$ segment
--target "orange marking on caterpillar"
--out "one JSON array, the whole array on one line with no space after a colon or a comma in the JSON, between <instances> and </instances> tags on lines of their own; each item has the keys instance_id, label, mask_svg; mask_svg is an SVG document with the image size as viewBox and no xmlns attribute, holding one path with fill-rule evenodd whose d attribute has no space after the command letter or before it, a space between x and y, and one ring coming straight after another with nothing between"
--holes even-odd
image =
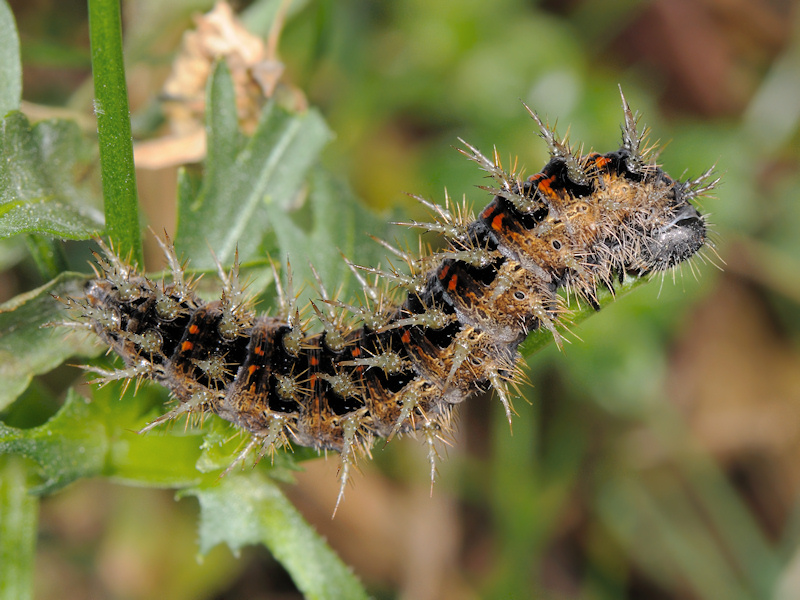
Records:
<instances>
[{"instance_id":1,"label":"orange marking on caterpillar","mask_svg":"<svg viewBox=\"0 0 800 600\"><path fill-rule=\"evenodd\" d=\"M189 334L194 335L198 333L199 332L199 328L197 324L193 324L191 325L190 325L188 330Z\"/></svg>"},{"instance_id":2,"label":"orange marking on caterpillar","mask_svg":"<svg viewBox=\"0 0 800 600\"><path fill-rule=\"evenodd\" d=\"M491 224L492 229L499 231L503 230L503 225L504 213L499 213L492 219Z\"/></svg>"},{"instance_id":3,"label":"orange marking on caterpillar","mask_svg":"<svg viewBox=\"0 0 800 600\"><path fill-rule=\"evenodd\" d=\"M540 181L537 186L539 190L545 193L549 193L552 192L552 184L555 180L555 174L549 177Z\"/></svg>"},{"instance_id":4,"label":"orange marking on caterpillar","mask_svg":"<svg viewBox=\"0 0 800 600\"><path fill-rule=\"evenodd\" d=\"M193 342L189 341L185 341L182 343L181 350L183 352L187 352L192 350L194 346Z\"/></svg>"},{"instance_id":5,"label":"orange marking on caterpillar","mask_svg":"<svg viewBox=\"0 0 800 600\"><path fill-rule=\"evenodd\" d=\"M596 158L594 162L595 162L595 166L599 169L601 169L608 165L611 161L612 160L608 158L601 155Z\"/></svg>"},{"instance_id":6,"label":"orange marking on caterpillar","mask_svg":"<svg viewBox=\"0 0 800 600\"><path fill-rule=\"evenodd\" d=\"M447 288L449 291L453 291L456 289L458 280L458 275L454 275L449 279L448 283Z\"/></svg>"}]
</instances>

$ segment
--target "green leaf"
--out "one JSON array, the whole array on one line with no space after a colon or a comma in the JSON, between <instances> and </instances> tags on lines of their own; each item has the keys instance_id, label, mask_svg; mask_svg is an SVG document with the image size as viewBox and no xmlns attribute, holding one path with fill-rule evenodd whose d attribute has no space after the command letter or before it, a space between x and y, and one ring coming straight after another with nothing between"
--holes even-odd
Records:
<instances>
[{"instance_id":1,"label":"green leaf","mask_svg":"<svg viewBox=\"0 0 800 600\"><path fill-rule=\"evenodd\" d=\"M50 371L72 355L95 355L99 350L93 339L83 335L71 335L68 329L45 326L50 323L63 322L67 316L64 305L53 298L53 295L64 297L80 295L87 277L73 273L64 273L53 281L28 293L19 296L0 306L0 382L0 410L6 407L25 390L34 375Z\"/></svg>"},{"instance_id":2,"label":"green leaf","mask_svg":"<svg viewBox=\"0 0 800 600\"><path fill-rule=\"evenodd\" d=\"M128 386L124 383L117 383L95 390L92 400L94 418L104 423L108 437L108 451L104 471L105 475L118 482L149 487L180 488L197 484L205 479L195 468L200 456L203 439L203 431L182 423L175 427L163 426L146 433L138 433L143 427L161 413L169 395L158 385ZM211 478L218 478L218 471Z\"/></svg>"},{"instance_id":3,"label":"green leaf","mask_svg":"<svg viewBox=\"0 0 800 600\"><path fill-rule=\"evenodd\" d=\"M133 154L131 127L124 67L120 5L119 0L89 0L89 25L92 56L92 72L95 94L95 112L97 120L106 226L106 232L122 256L131 256L134 263L144 265L140 231L137 190Z\"/></svg>"},{"instance_id":4,"label":"green leaf","mask_svg":"<svg viewBox=\"0 0 800 600\"><path fill-rule=\"evenodd\" d=\"M0 457L0 600L23 600L33 597L33 573L37 533L38 499L29 493L28 480L28 470L25 462L15 457Z\"/></svg>"},{"instance_id":5,"label":"green leaf","mask_svg":"<svg viewBox=\"0 0 800 600\"><path fill-rule=\"evenodd\" d=\"M88 142L81 136L79 128L74 122L61 120L43 121L32 127L25 116L18 112L11 112L0 124L0 238L25 233L41 233L64 239L82 240L98 235L103 226L102 216L86 200L97 195L91 186L91 172L94 156Z\"/></svg>"},{"instance_id":6,"label":"green leaf","mask_svg":"<svg viewBox=\"0 0 800 600\"><path fill-rule=\"evenodd\" d=\"M102 474L108 447L108 441L104 424L92 416L92 406L85 399L70 390L65 404L59 412L44 425L29 429L19 429L0 424L0 453L20 455L33 460L39 464L45 481L36 491L41 493L56 490L79 478Z\"/></svg>"},{"instance_id":7,"label":"green leaf","mask_svg":"<svg viewBox=\"0 0 800 600\"><path fill-rule=\"evenodd\" d=\"M369 238L368 233L383 238L392 230L403 233L387 223L387 219L368 210L354 195L348 186L337 180L324 169L315 169L309 176L309 193L307 202L299 212L291 213L278 206L269 206L267 210L276 248L273 258L283 266L288 258L291 262L294 280L299 289L302 284L314 281L309 264L313 264L329 292L346 301L354 299L361 288L341 255L359 264L375 266L382 262L386 266L384 249ZM317 300L319 293L307 285L299 300L301 305L307 300Z\"/></svg>"},{"instance_id":8,"label":"green leaf","mask_svg":"<svg viewBox=\"0 0 800 600\"><path fill-rule=\"evenodd\" d=\"M164 395L156 393L155 386L145 390L120 392L120 385L110 385L95 393L91 401L80 396L73 390L69 391L64 405L46 424L28 429L13 428L0 423L0 454L16 454L35 460L39 465L44 482L32 491L36 493L50 493L80 478L103 475L122 482L151 487L182 487L199 484L203 479L194 466L200 455L201 435L196 431L189 429L165 436L155 433L143 434L136 433L150 420L152 404L164 402Z\"/></svg>"},{"instance_id":9,"label":"green leaf","mask_svg":"<svg viewBox=\"0 0 800 600\"><path fill-rule=\"evenodd\" d=\"M218 484L195 487L181 494L196 496L200 504L200 551L205 554L218 544L224 542L235 552L249 544L264 544L287 570L300 591L309 599L367 598L367 594L356 578L285 497L275 483L260 471L254 471L246 475L232 475L224 478Z\"/></svg>"},{"instance_id":10,"label":"green leaf","mask_svg":"<svg viewBox=\"0 0 800 600\"><path fill-rule=\"evenodd\" d=\"M19 40L13 14L6 0L0 0L0 117L5 116L9 111L18 109L20 105L22 88L22 70L20 58L20 49Z\"/></svg>"},{"instance_id":11,"label":"green leaf","mask_svg":"<svg viewBox=\"0 0 800 600\"><path fill-rule=\"evenodd\" d=\"M215 269L215 264L209 246L222 264L231 264L237 245L243 261L258 255L258 249L270 229L268 206L273 205L285 209L295 201L303 186L308 170L315 164L322 148L332 136L320 114L312 110L299 114L291 113L272 103L265 105L258 125L252 137L246 138L239 132L231 79L225 63L219 63L209 81L208 104L208 153L204 178L196 195L186 196L193 187L184 183L180 188L176 245L180 252L192 259L192 267L200 269Z\"/></svg>"}]
</instances>

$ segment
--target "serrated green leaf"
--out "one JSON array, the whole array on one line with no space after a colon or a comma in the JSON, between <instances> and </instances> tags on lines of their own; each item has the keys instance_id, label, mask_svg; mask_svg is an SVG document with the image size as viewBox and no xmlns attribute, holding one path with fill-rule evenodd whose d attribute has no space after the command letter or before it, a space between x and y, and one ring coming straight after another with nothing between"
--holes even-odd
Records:
<instances>
[{"instance_id":1,"label":"serrated green leaf","mask_svg":"<svg viewBox=\"0 0 800 600\"><path fill-rule=\"evenodd\" d=\"M301 213L290 213L278 206L267 207L277 252L273 257L283 267L288 259L291 263L295 284L299 288L302 284L315 281L309 266L311 262L332 295L336 293L341 301L353 300L360 286L343 259L342 254L358 264L377 265L383 260L385 266L385 250L378 244L369 239L368 234L385 237L390 228L385 218L376 215L363 206L348 187L323 169L316 169L309 177L309 197ZM309 285L298 300L301 305L308 299L316 300L319 294Z\"/></svg>"},{"instance_id":2,"label":"serrated green leaf","mask_svg":"<svg viewBox=\"0 0 800 600\"><path fill-rule=\"evenodd\" d=\"M200 269L214 269L215 265L209 246L222 264L231 264L237 246L243 261L255 256L270 228L267 205L286 207L295 199L302 187L308 171L317 160L321 149L332 136L320 114L313 110L300 114L291 113L272 103L265 106L255 133L249 138L244 138L238 130L232 86L227 68L220 62L209 83L208 114L208 156L202 185L195 196L186 196L193 186L180 185L176 246L182 254L192 259L192 267Z\"/></svg>"},{"instance_id":3,"label":"serrated green leaf","mask_svg":"<svg viewBox=\"0 0 800 600\"><path fill-rule=\"evenodd\" d=\"M37 491L41 493L58 489L79 478L93 476L102 473L108 448L108 439L104 424L92 415L92 408L87 400L70 391L65 404L55 416L42 426L24 430L6 426L0 422L0 453L20 455L38 462L45 482Z\"/></svg>"},{"instance_id":4,"label":"serrated green leaf","mask_svg":"<svg viewBox=\"0 0 800 600\"><path fill-rule=\"evenodd\" d=\"M202 482L202 477L194 467L200 453L201 434L193 430L182 430L169 436L161 435L157 432L142 434L135 433L147 423L149 410L154 402L163 402L163 395L140 390L137 395L132 388L122 393L119 385L110 385L97 391L91 401L80 396L73 390L69 391L64 405L46 424L28 429L13 428L0 423L0 454L17 454L37 461L44 483L33 490L37 493L50 493L80 478L103 475L124 483L154 487L184 487Z\"/></svg>"},{"instance_id":5,"label":"serrated green leaf","mask_svg":"<svg viewBox=\"0 0 800 600\"><path fill-rule=\"evenodd\" d=\"M231 76L226 63L222 61L217 64L214 72L208 81L207 88L208 103L207 108L207 159L205 165L207 181L217 183L226 173L230 173L235 164L236 158L246 140L239 129L235 92Z\"/></svg>"},{"instance_id":6,"label":"serrated green leaf","mask_svg":"<svg viewBox=\"0 0 800 600\"><path fill-rule=\"evenodd\" d=\"M12 112L0 122L0 238L25 233L41 233L64 239L88 239L99 234L103 227L102 216L87 199L98 196L91 186L91 179L93 155L89 145L74 122L61 120L43 121L32 127L26 117L18 112ZM88 181L80 185L76 181Z\"/></svg>"},{"instance_id":7,"label":"serrated green leaf","mask_svg":"<svg viewBox=\"0 0 800 600\"><path fill-rule=\"evenodd\" d=\"M20 105L22 88L22 70L20 58L20 50L19 39L13 14L6 0L0 0L0 117L5 116L9 111L18 109Z\"/></svg>"},{"instance_id":8,"label":"serrated green leaf","mask_svg":"<svg viewBox=\"0 0 800 600\"><path fill-rule=\"evenodd\" d=\"M276 484L261 472L255 471L245 475L228 476L217 484L200 486L186 490L182 495L196 496L200 505L200 551L205 554L218 544L224 542L235 552L250 544L264 544L287 570L300 591L309 599L359 599L368 597L365 591L348 567L342 562L285 497Z\"/></svg>"},{"instance_id":9,"label":"serrated green leaf","mask_svg":"<svg viewBox=\"0 0 800 600\"><path fill-rule=\"evenodd\" d=\"M53 281L28 293L19 296L0 306L0 380L3 384L0 388L0 411L4 408L25 390L34 375L50 371L72 355L94 355L100 350L95 342L86 336L76 335L69 337L70 331L64 328L46 327L49 323L63 322L67 316L64 305L53 298L53 295L63 297L80 295L87 277L74 273L64 273Z\"/></svg>"}]
</instances>

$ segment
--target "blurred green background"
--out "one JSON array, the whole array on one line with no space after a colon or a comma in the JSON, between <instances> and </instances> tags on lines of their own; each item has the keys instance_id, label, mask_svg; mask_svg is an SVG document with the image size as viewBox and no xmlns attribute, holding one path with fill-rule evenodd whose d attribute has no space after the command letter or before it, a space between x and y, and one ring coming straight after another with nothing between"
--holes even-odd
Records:
<instances>
[{"instance_id":1,"label":"blurred green background","mask_svg":"<svg viewBox=\"0 0 800 600\"><path fill-rule=\"evenodd\" d=\"M445 187L454 198L468 197L477 210L488 201L479 171L452 148L460 137L488 153L492 148L536 172L548 156L521 101L589 149L606 152L619 146L621 111L617 85L666 147L659 160L674 177L695 177L715 163L723 183L701 206L710 216L722 270L700 259L676 275L639 289L580 326L562 353L553 347L532 358L512 436L499 403L485 398L464 405L456 438L441 465L431 498L424 448L412 439L378 445L333 522L337 460L309 461L287 492L378 598L654 598L697 599L800 598L800 337L800 3L787 0L445 1L311 0L294 3L278 48L289 80L320 108L337 136L326 152L326 164L352 185L365 204L388 215L425 216L405 191L441 201ZM173 501L172 494L93 481L76 485L42 502L36 598L296 598L291 582L263 549L248 550L237 560L221 547L197 564L192 500ZM23 46L25 111L34 119L66 111L92 129L87 19L83 1L11 0ZM123 3L134 134L142 140L159 134L159 93L192 14L211 9L211 2L142 0ZM140 191L149 222L155 230L174 227L174 168L140 171ZM11 260L0 276L1 301L37 284L28 263ZM275 3L237 4L260 36L258 15Z\"/></svg>"}]
</instances>

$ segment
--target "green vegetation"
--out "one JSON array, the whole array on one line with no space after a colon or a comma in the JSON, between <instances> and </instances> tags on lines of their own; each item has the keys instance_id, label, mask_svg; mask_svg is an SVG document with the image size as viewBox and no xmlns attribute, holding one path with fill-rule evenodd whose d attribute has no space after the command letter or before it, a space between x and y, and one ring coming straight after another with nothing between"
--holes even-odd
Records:
<instances>
[{"instance_id":1,"label":"green vegetation","mask_svg":"<svg viewBox=\"0 0 800 600\"><path fill-rule=\"evenodd\" d=\"M256 596L246 565L269 571L255 587L264 596L280 591L280 570L256 548L263 545L308 598L412 597L563 598L793 598L799 593L795 577L800 535L796 474L800 313L800 182L797 103L791 93L800 41L788 30L782 50L748 55L750 71L736 73L750 88L733 105L713 104L723 93L699 92L678 75L693 67L670 62L670 43L689 42L690 32L676 34L642 61L619 50L658 20L656 2L579 3L563 13L519 0L496 2L292 2L279 48L287 73L249 130L240 124L232 66L219 61L210 72L205 95L208 152L204 163L166 172L176 188L165 193L140 170L137 194L127 101L131 96L133 137L152 140L165 130L159 87L191 13L212 8L201 1L125 3L125 45L120 36L118 2L90 0L85 23L56 8L36 14L14 8L0 1L0 282L0 582L0 599L96 596L137 598L227 598ZM414 439L377 445L332 523L336 460L321 474L315 454L300 450L219 478L243 440L219 418L135 434L164 409L165 391L153 385L89 387L70 363L113 364L90 339L49 325L64 318L55 296L77 295L87 277L92 237L105 235L141 265L144 224L159 234L176 219L175 244L193 272L214 279L214 255L228 266L237 248L261 311L275 306L268 257L291 262L296 282L312 282L309 258L327 286L349 297L357 287L338 251L362 264L377 264L383 252L366 234L414 239L388 221L425 217L403 191L442 200L444 187L478 209L488 200L479 171L450 147L461 139L537 170L547 155L520 100L602 152L617 146L621 119L617 83L666 147L663 166L675 176L697 176L715 163L725 183L707 202L726 273L700 260L673 279L656 280L595 311L579 311L564 352L546 346L550 335L532 335L524 347L531 364L511 436L500 403L481 399L463 406L460 434L441 461L432 499L428 497L427 467ZM280 3L258 0L242 10L242 20L256 34L268 37ZM79 572L74 593L57 580L59 569ZM78 74L59 83L46 77L52 67ZM312 109L291 101L300 88ZM114 571L121 555L128 570Z\"/></svg>"}]
</instances>

